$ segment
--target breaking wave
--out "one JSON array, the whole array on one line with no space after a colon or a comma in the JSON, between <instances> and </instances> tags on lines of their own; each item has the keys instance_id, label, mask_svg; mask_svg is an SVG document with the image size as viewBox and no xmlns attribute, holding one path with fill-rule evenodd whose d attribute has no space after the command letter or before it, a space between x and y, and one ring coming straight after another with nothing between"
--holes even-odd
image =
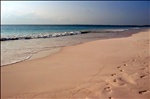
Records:
<instances>
[{"instance_id":1,"label":"breaking wave","mask_svg":"<svg viewBox=\"0 0 150 99\"><path fill-rule=\"evenodd\" d=\"M78 31L76 32L71 32L57 33L49 33L45 34L47 33L43 34L39 34L25 35L17 35L13 36L15 35L11 36L2 36L0 40L1 41L15 40L29 39L33 39L44 38L49 38L56 37L67 36L80 34L82 33Z\"/></svg>"},{"instance_id":2,"label":"breaking wave","mask_svg":"<svg viewBox=\"0 0 150 99\"><path fill-rule=\"evenodd\" d=\"M48 33L38 34L24 35L19 35L5 36L1 36L0 41L4 41L15 40L30 39L46 38L58 37L67 36L82 34L91 33L112 33L121 32L129 30L130 29L105 29L103 30L97 30L83 31L77 31L71 32L57 33ZM133 28L136 29L140 29L138 28Z\"/></svg>"}]
</instances>

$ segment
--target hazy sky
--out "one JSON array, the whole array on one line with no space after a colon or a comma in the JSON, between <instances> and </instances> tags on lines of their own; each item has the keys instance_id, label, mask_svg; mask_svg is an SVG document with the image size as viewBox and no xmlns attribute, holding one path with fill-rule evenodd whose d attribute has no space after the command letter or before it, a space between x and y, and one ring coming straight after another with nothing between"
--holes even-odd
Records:
<instances>
[{"instance_id":1,"label":"hazy sky","mask_svg":"<svg viewBox=\"0 0 150 99\"><path fill-rule=\"evenodd\" d=\"M48 1L2 1L1 4L1 20L2 24L100 24L121 25L145 25L150 24L150 2L148 1L97 1Z\"/></svg>"}]
</instances>

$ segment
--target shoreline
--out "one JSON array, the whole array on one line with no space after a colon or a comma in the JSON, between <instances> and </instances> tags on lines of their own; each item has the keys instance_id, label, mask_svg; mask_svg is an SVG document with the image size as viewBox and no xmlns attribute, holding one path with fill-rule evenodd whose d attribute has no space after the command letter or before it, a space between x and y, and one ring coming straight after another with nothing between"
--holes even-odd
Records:
<instances>
[{"instance_id":1,"label":"shoreline","mask_svg":"<svg viewBox=\"0 0 150 99\"><path fill-rule=\"evenodd\" d=\"M149 29L138 33L133 33L133 35L126 37L99 40L88 42L81 44L74 45L63 47L60 51L42 58L34 59L36 60L25 61L7 66L1 66L2 78L2 99L13 98L21 99L23 98L27 98L35 99L40 98L44 99L48 98L52 99L56 98L60 98L62 99L70 97L71 98L83 98L83 99L87 98L91 99L98 98L108 99L110 97L113 99L124 99L127 97L143 99L143 98L148 99L150 92L150 88L148 88L149 69L149 54L148 56L149 50Z\"/></svg>"},{"instance_id":2,"label":"shoreline","mask_svg":"<svg viewBox=\"0 0 150 99\"><path fill-rule=\"evenodd\" d=\"M3 65L1 67L10 65L15 64L26 61L34 60L35 59L47 57L47 56L55 54L55 53L59 53L60 51L63 47L72 46L80 44L87 43L93 41L96 41L94 40L90 40L92 41L81 42L82 43L67 45L62 47L51 49L44 50L38 51L37 52L32 54L27 58L16 62ZM145 27L144 28L136 29L130 29L126 31L119 32L118 31L114 31L114 33L117 33L118 32L118 35L122 35L118 37L113 37L113 36L109 38L102 38L99 40L103 40L107 39L105 40L110 39L121 38L128 37L132 35L141 31L144 31L150 28ZM91 31L81 31L83 32L82 36L83 34L84 36L84 32L86 33L88 32L97 33L102 33L100 32L104 33L102 31L96 30L92 30ZM50 38L45 38L48 39Z\"/></svg>"},{"instance_id":3,"label":"shoreline","mask_svg":"<svg viewBox=\"0 0 150 99\"><path fill-rule=\"evenodd\" d=\"M32 55L29 59L25 60L26 61L34 60L35 59L39 59L50 56L57 53L61 52L61 49L65 48L64 47L69 47L67 46L65 46L63 47L51 49L52 50L46 50L40 51ZM137 33L141 31L146 31L149 29L145 28L147 29L141 29L136 31L134 30L130 30L126 32L128 33L133 32L130 34L124 34L126 35L130 36L128 37L132 36L132 35ZM82 44L90 42L91 42L93 41L88 41L86 42L77 44L69 45L69 46L73 46ZM113 39L117 39L114 37L115 38L111 37L113 38L105 38L101 40ZM123 37L119 37L119 38L123 38L126 36L121 36ZM100 33L98 31L95 31L96 34L97 32ZM98 40L93 40L96 41ZM23 62L22 60L21 62ZM9 65L11 65L10 63Z\"/></svg>"},{"instance_id":4,"label":"shoreline","mask_svg":"<svg viewBox=\"0 0 150 99\"><path fill-rule=\"evenodd\" d=\"M75 31L65 32L56 33L44 34L37 34L23 35L15 35L17 36L11 35L1 36L0 40L1 42L8 41L23 40L38 39L44 38L42 39L48 38L61 37L66 36L77 35L81 34L96 33L117 33L127 31L139 29L146 28L150 28L148 27L133 27L135 28L131 27L133 28L130 27L130 28L114 29L116 28L112 29L111 28L109 29L98 29L84 30Z\"/></svg>"}]
</instances>

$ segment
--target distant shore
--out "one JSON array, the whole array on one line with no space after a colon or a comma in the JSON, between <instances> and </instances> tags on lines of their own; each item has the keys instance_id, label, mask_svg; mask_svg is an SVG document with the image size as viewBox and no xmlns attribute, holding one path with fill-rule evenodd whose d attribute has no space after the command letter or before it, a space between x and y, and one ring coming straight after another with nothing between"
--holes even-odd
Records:
<instances>
[{"instance_id":1,"label":"distant shore","mask_svg":"<svg viewBox=\"0 0 150 99\"><path fill-rule=\"evenodd\" d=\"M125 99L129 98L136 99L149 99L150 95L150 91L149 80L150 74L149 67L150 69L149 61L149 45L150 41L149 39L150 31L149 27L140 31L130 31L128 34L124 33L124 36L116 38L106 39L93 41L77 45L69 46L57 50L55 54L47 55L51 53L46 52L34 57L34 59L6 66L1 67L1 98L4 99L50 99L83 99L96 99L94 98L103 99Z\"/></svg>"}]
</instances>

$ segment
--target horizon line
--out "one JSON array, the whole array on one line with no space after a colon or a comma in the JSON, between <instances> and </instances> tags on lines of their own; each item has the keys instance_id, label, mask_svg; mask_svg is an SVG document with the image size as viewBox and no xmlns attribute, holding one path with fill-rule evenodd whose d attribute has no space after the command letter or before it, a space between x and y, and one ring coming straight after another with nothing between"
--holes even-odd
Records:
<instances>
[{"instance_id":1,"label":"horizon line","mask_svg":"<svg viewBox=\"0 0 150 99\"><path fill-rule=\"evenodd\" d=\"M150 26L150 25L120 25L116 24L118 25L114 24L113 25L107 24L0 24L3 25L95 25L108 26Z\"/></svg>"}]
</instances>

